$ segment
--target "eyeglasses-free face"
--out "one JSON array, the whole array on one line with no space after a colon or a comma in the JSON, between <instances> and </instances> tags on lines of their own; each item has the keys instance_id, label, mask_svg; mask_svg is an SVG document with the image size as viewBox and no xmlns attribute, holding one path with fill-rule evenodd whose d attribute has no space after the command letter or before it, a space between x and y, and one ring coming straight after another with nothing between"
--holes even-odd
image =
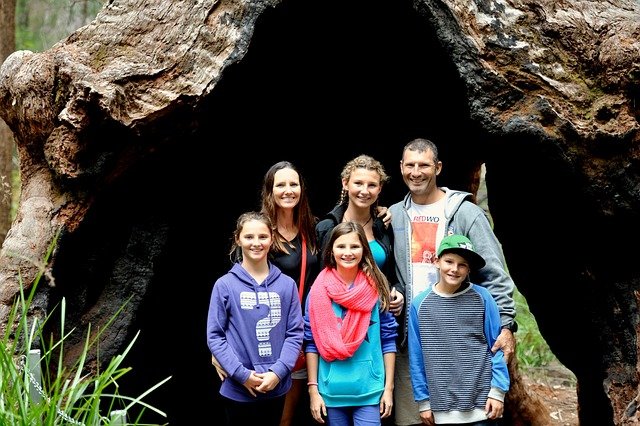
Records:
<instances>
[{"instance_id":1,"label":"eyeglasses-free face","mask_svg":"<svg viewBox=\"0 0 640 426\"><path fill-rule=\"evenodd\" d=\"M421 152L410 150L405 150L401 164L401 172L405 183L413 195L425 195L437 188L436 182L436 178L442 167L441 161L434 161L433 152L429 150Z\"/></svg>"}]
</instances>

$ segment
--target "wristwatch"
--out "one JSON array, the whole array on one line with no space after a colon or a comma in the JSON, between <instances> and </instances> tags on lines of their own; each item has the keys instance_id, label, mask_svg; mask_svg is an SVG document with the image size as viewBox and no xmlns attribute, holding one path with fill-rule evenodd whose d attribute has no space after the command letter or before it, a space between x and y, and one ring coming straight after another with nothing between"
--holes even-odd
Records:
<instances>
[{"instance_id":1,"label":"wristwatch","mask_svg":"<svg viewBox=\"0 0 640 426\"><path fill-rule=\"evenodd\" d=\"M518 325L516 321L513 321L510 323L502 326L501 329L506 329L514 333L518 331Z\"/></svg>"}]
</instances>

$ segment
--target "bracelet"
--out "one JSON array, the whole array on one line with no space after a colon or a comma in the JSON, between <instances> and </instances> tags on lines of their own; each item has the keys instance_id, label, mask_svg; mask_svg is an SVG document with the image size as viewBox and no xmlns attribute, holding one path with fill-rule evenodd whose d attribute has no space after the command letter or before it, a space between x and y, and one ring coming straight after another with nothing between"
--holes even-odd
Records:
<instances>
[{"instance_id":1,"label":"bracelet","mask_svg":"<svg viewBox=\"0 0 640 426\"><path fill-rule=\"evenodd\" d=\"M307 386L318 386L318 382L314 382L310 381L307 384Z\"/></svg>"}]
</instances>

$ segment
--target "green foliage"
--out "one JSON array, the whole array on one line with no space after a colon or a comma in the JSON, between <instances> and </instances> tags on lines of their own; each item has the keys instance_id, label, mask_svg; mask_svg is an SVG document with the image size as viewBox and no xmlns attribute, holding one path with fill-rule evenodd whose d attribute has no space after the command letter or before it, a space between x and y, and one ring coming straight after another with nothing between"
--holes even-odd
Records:
<instances>
[{"instance_id":1,"label":"green foliage","mask_svg":"<svg viewBox=\"0 0 640 426\"><path fill-rule=\"evenodd\" d=\"M139 420L146 409L165 417L165 413L143 401L144 397L170 379L170 376L134 399L118 393L118 380L132 369L122 366L123 360L137 339L137 334L122 354L115 356L104 370L90 375L85 372L87 354L98 344L103 333L122 310L124 306L112 317L104 329L91 336L90 325L87 332L83 351L69 371L63 366L64 343L74 330L65 331L65 300L60 303L60 323L61 337L57 340L43 341L43 327L51 318L51 313L42 320L29 323L27 315L42 273L39 274L27 297L22 290L10 313L7 328L0 342L0 425L36 425L40 426L69 425L125 425L123 416L113 416L114 410L127 412L133 408L140 409ZM44 353L38 361L27 355L38 341ZM44 372L55 371L53 375L45 374L41 385L33 371L39 371L40 366L44 366ZM142 425L135 420L126 425ZM107 418L105 411L113 415Z\"/></svg>"},{"instance_id":2,"label":"green foliage","mask_svg":"<svg viewBox=\"0 0 640 426\"><path fill-rule=\"evenodd\" d=\"M102 0L84 0L74 1L52 0L16 0L16 27L16 50L30 50L36 52L47 50L60 40L66 37L77 29L93 20L106 1Z\"/></svg>"},{"instance_id":3,"label":"green foliage","mask_svg":"<svg viewBox=\"0 0 640 426\"><path fill-rule=\"evenodd\" d=\"M516 305L518 328L516 335L517 340L516 349L516 354L519 365L525 368L532 367L540 367L549 365L551 362L557 360L548 345L540 333L534 316L530 311L526 300L522 294L516 290L514 294L514 298Z\"/></svg>"}]
</instances>

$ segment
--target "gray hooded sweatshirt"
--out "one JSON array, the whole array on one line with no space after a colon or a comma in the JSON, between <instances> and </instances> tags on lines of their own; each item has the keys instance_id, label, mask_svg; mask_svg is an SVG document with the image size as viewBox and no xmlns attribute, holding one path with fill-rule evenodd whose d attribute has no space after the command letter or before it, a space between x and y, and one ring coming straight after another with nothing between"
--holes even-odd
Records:
<instances>
[{"instance_id":1,"label":"gray hooded sweatshirt","mask_svg":"<svg viewBox=\"0 0 640 426\"><path fill-rule=\"evenodd\" d=\"M478 271L472 271L471 281L488 289L498 305L503 326L512 324L515 317L515 304L513 298L515 285L506 269L506 264L500 243L494 233L487 217L481 208L471 201L472 194L463 191L451 190L445 187L440 187L445 193L445 235L459 234L468 237L473 244L475 251L485 259L486 265ZM418 295L412 295L411 240L411 221L408 213L411 197L410 192L403 200L391 206L395 262L397 277L400 283L399 288L404 288L405 307L410 306L413 298ZM403 309L402 317L399 321L399 339L402 346L406 345L407 337L407 309Z\"/></svg>"}]
</instances>

